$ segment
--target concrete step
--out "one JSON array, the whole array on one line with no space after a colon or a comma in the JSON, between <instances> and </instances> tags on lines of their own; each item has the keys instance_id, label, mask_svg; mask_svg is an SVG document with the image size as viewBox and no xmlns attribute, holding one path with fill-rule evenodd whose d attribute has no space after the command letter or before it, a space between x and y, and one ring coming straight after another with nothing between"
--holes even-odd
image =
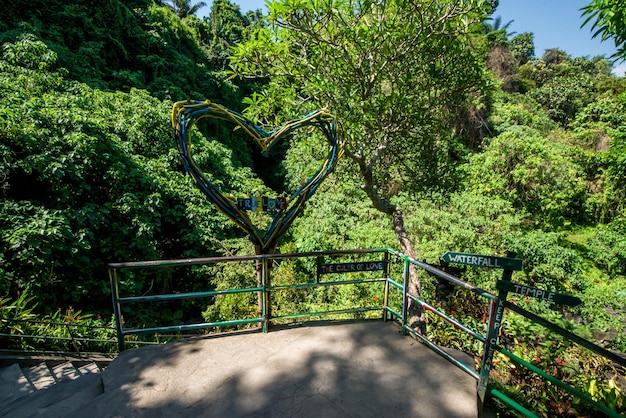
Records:
<instances>
[{"instance_id":1,"label":"concrete step","mask_svg":"<svg viewBox=\"0 0 626 418\"><path fill-rule=\"evenodd\" d=\"M70 362L65 362L52 367L51 371L57 383L64 380L74 380L82 375L76 367Z\"/></svg>"},{"instance_id":2,"label":"concrete step","mask_svg":"<svg viewBox=\"0 0 626 418\"><path fill-rule=\"evenodd\" d=\"M46 388L56 383L56 380L53 373L49 368L46 363L41 363L35 366L22 368L22 371L35 390L41 390Z\"/></svg>"},{"instance_id":3,"label":"concrete step","mask_svg":"<svg viewBox=\"0 0 626 418\"><path fill-rule=\"evenodd\" d=\"M18 363L13 365L0 369L0 404L5 404L17 399L33 393L35 389L24 375Z\"/></svg>"},{"instance_id":4,"label":"concrete step","mask_svg":"<svg viewBox=\"0 0 626 418\"><path fill-rule=\"evenodd\" d=\"M83 375L89 374L92 373L100 373L101 371L97 364L93 362L88 363L78 367L78 371Z\"/></svg>"},{"instance_id":5,"label":"concrete step","mask_svg":"<svg viewBox=\"0 0 626 418\"><path fill-rule=\"evenodd\" d=\"M86 375L97 375L102 371L96 363L89 361L68 361L50 360L28 367L20 367L19 363L15 363L0 369L0 405L3 405L2 411L8 405L22 403L26 405L31 401L32 395L44 389L48 390L61 382L74 380ZM55 394L50 394L43 398L39 395L39 399L47 399ZM62 398L70 395L63 394ZM100 381L98 376L95 382ZM0 416L5 416L1 412Z\"/></svg>"},{"instance_id":6,"label":"concrete step","mask_svg":"<svg viewBox=\"0 0 626 418\"><path fill-rule=\"evenodd\" d=\"M104 391L101 375L93 372L76 379L67 379L50 386L44 390L39 390L25 396L6 403L0 403L0 417L15 418L40 417L89 417L83 411L91 403L95 401Z\"/></svg>"}]
</instances>

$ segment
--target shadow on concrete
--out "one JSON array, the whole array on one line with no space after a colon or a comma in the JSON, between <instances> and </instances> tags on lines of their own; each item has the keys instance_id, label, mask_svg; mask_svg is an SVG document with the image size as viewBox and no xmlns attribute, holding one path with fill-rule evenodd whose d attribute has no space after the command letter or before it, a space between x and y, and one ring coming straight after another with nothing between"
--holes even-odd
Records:
<instances>
[{"instance_id":1,"label":"shadow on concrete","mask_svg":"<svg viewBox=\"0 0 626 418\"><path fill-rule=\"evenodd\" d=\"M242 334L180 342L124 351L102 374L104 392L80 411L83 416L104 417L324 417L476 417L476 380L410 337L401 335L396 324L374 321L334 322L330 321L272 329L269 333Z\"/></svg>"}]
</instances>

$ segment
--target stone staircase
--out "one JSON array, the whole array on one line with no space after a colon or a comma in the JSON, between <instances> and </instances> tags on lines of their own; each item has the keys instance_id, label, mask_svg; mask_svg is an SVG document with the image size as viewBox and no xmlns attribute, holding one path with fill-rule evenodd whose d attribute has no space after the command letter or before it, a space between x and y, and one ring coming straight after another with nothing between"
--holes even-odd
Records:
<instances>
[{"instance_id":1,"label":"stone staircase","mask_svg":"<svg viewBox=\"0 0 626 418\"><path fill-rule=\"evenodd\" d=\"M51 359L43 361L37 360L35 365L33 360L16 362L7 366L0 368L0 417L9 417L13 418L37 416L66 416L72 414L72 410L79 411L80 407L103 392L100 374L102 370L111 360L98 362L82 359ZM54 411L56 405L64 405L63 410ZM72 402L61 402L70 398Z\"/></svg>"}]
</instances>

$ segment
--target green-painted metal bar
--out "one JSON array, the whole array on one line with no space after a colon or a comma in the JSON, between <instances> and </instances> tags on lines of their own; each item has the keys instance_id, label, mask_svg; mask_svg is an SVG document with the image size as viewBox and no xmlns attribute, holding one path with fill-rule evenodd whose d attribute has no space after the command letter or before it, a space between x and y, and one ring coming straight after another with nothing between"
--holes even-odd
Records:
<instances>
[{"instance_id":1,"label":"green-painted metal bar","mask_svg":"<svg viewBox=\"0 0 626 418\"><path fill-rule=\"evenodd\" d=\"M270 324L269 321L272 315L271 285L270 270L269 272L267 258L263 258L261 261L261 282L263 286L261 290L262 307L261 310L261 321L263 332L268 332Z\"/></svg>"},{"instance_id":2,"label":"green-painted metal bar","mask_svg":"<svg viewBox=\"0 0 626 418\"><path fill-rule=\"evenodd\" d=\"M619 418L622 415L620 415L603 405L595 401L582 392L574 388L551 375L548 374L534 365L520 358L502 347L498 346L498 351L503 354L504 354L516 363L520 364L530 370L564 390L579 398L611 417Z\"/></svg>"},{"instance_id":3,"label":"green-painted metal bar","mask_svg":"<svg viewBox=\"0 0 626 418\"><path fill-rule=\"evenodd\" d=\"M340 314L361 313L371 311L378 311L383 309L380 307L366 307L364 308L352 308L337 310L319 311L299 313L282 315L283 316L276 316L272 317L272 320L277 320L291 318L298 318L314 316L320 316Z\"/></svg>"},{"instance_id":4,"label":"green-painted metal bar","mask_svg":"<svg viewBox=\"0 0 626 418\"><path fill-rule=\"evenodd\" d=\"M233 289L221 290L217 291L195 292L175 294L169 294L145 296L129 297L118 298L119 303L134 303L138 302L161 301L208 297L218 295L263 291L263 287L255 287L253 288Z\"/></svg>"},{"instance_id":5,"label":"green-painted metal bar","mask_svg":"<svg viewBox=\"0 0 626 418\"><path fill-rule=\"evenodd\" d=\"M403 288L403 285L397 282L392 279L388 279L388 282L393 286L400 290L404 289Z\"/></svg>"},{"instance_id":6,"label":"green-painted metal bar","mask_svg":"<svg viewBox=\"0 0 626 418\"><path fill-rule=\"evenodd\" d=\"M389 301L389 284L388 280L385 280L384 288L383 305L384 310L383 311L383 321L387 321L388 317L387 316L387 309ZM391 265L391 255L387 250L384 254L385 267L384 276L388 279L390 275Z\"/></svg>"},{"instance_id":7,"label":"green-painted metal bar","mask_svg":"<svg viewBox=\"0 0 626 418\"><path fill-rule=\"evenodd\" d=\"M249 261L261 258L263 256L232 256L230 257L214 257L198 258L175 260L153 260L130 262L121 262L109 263L107 267L119 269L122 268L126 269L141 268L151 268L170 267L181 266L200 265L213 264L221 262L236 261Z\"/></svg>"},{"instance_id":8,"label":"green-painted metal bar","mask_svg":"<svg viewBox=\"0 0 626 418\"><path fill-rule=\"evenodd\" d=\"M121 307L119 301L119 290L117 278L117 268L108 268L109 273L111 290L112 304L113 304L114 316L116 327L116 331L118 342L118 348L120 352L124 350L123 328L121 314Z\"/></svg>"},{"instance_id":9,"label":"green-painted metal bar","mask_svg":"<svg viewBox=\"0 0 626 418\"><path fill-rule=\"evenodd\" d=\"M173 326L136 329L126 329L123 331L124 335L148 334L162 332L174 332L188 330L195 330L207 328L211 328L224 326L245 325L243 324L259 323L263 321L259 318L253 318L249 319L235 320L205 323L191 324Z\"/></svg>"},{"instance_id":10,"label":"green-painted metal bar","mask_svg":"<svg viewBox=\"0 0 626 418\"><path fill-rule=\"evenodd\" d=\"M83 337L77 337L73 338L69 337L60 337L40 335L20 334L14 334L0 333L1 338L2 337L28 339L55 340L56 341L73 341L71 340L86 342L116 343L118 340L108 339L95 339Z\"/></svg>"},{"instance_id":11,"label":"green-painted metal bar","mask_svg":"<svg viewBox=\"0 0 626 418\"><path fill-rule=\"evenodd\" d=\"M404 262L403 272L402 301L402 334L406 336L405 326L407 322L408 310L408 291L409 269L409 259L405 257Z\"/></svg>"},{"instance_id":12,"label":"green-painted metal bar","mask_svg":"<svg viewBox=\"0 0 626 418\"><path fill-rule=\"evenodd\" d=\"M493 396L499 399L514 409L521 413L526 417L531 418L539 418L538 416L515 401L506 395L494 388L489 387L489 390L492 395Z\"/></svg>"},{"instance_id":13,"label":"green-painted metal bar","mask_svg":"<svg viewBox=\"0 0 626 418\"><path fill-rule=\"evenodd\" d=\"M475 370L464 363L456 359L442 349L438 346L423 336L418 333L407 325L403 325L403 329L411 334L417 338L434 351L441 356L473 377L477 379L478 375Z\"/></svg>"},{"instance_id":14,"label":"green-painted metal bar","mask_svg":"<svg viewBox=\"0 0 626 418\"><path fill-rule=\"evenodd\" d=\"M393 317L394 317L400 321L401 321L402 315L401 313L394 310L393 308L387 307L386 310L390 313L391 313Z\"/></svg>"},{"instance_id":15,"label":"green-painted metal bar","mask_svg":"<svg viewBox=\"0 0 626 418\"><path fill-rule=\"evenodd\" d=\"M275 291L292 289L305 288L310 288L341 285L358 284L366 283L383 282L387 280L384 278L380 278L376 279L357 279L351 280L329 281L322 281L318 283L300 283L285 285L272 286L271 290Z\"/></svg>"},{"instance_id":16,"label":"green-painted metal bar","mask_svg":"<svg viewBox=\"0 0 626 418\"><path fill-rule=\"evenodd\" d=\"M244 256L214 257L197 258L176 260L154 260L130 262L115 262L107 264L109 268L148 268L174 266L193 265L212 264L222 262L247 261L265 259L285 259L290 258L313 257L328 255L340 255L361 254L376 253L388 251L385 247L376 249L361 249L347 250L327 251L313 252L291 253L267 254Z\"/></svg>"},{"instance_id":17,"label":"green-painted metal bar","mask_svg":"<svg viewBox=\"0 0 626 418\"><path fill-rule=\"evenodd\" d=\"M564 329L544 319L539 316L527 311L511 302L507 301L505 305L511 310L551 330L584 347L602 356L607 358L616 363L626 367L626 359L620 357L615 354Z\"/></svg>"}]
</instances>

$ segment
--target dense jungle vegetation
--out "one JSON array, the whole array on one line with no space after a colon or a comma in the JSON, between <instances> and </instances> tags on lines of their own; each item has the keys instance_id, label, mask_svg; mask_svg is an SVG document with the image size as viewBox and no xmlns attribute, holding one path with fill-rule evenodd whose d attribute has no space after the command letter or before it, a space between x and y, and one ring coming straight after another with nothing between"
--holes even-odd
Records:
<instances>
[{"instance_id":1,"label":"dense jungle vegetation","mask_svg":"<svg viewBox=\"0 0 626 418\"><path fill-rule=\"evenodd\" d=\"M193 3L144 0L62 1L33 0L7 3L0 10L0 318L50 318L110 323L111 309L107 262L254 254L248 238L211 205L185 174L174 141L170 116L173 103L185 99L211 100L248 116L269 130L318 108L327 108L346 125L346 154L278 246L282 253L340 249L391 247L435 265L446 251L501 255L513 250L525 263L515 282L578 296L585 304L574 309L519 297L526 307L609 349L626 353L626 78L613 76L609 57L573 57L556 48L536 57L531 33L510 35L497 16L497 1L438 2L440 7L413 10L414 2L363 2L359 11L348 12L349 2L338 1L333 13L322 8L323 2L276 1L267 11L244 14L228 0L215 0L206 19L188 12ZM229 196L288 196L320 166L324 154L318 143L296 134L273 149L269 159L261 157L253 144L231 127L209 119L193 131L194 157L207 176ZM523 356L547 367L557 360L572 367L559 371L563 379L609 371L608 364L595 364L512 316L502 331ZM246 285L242 272L193 270L151 278L129 275L123 285L132 292L186 292ZM145 326L159 319L182 321L195 317L216 320L255 310L256 300L238 296L218 298L212 304L169 306L158 312L135 312ZM470 299L452 294L440 307L470 322L482 316ZM614 385L579 381L579 386L602 401L624 408L623 399ZM463 279L493 292L498 272L467 268ZM557 391L517 386L544 401L547 415L554 414L561 396ZM414 323L443 343L452 339L422 312L414 311ZM327 295L281 301L314 311ZM283 264L277 276L302 275L297 263ZM414 291L435 292L427 278L412 282ZM367 292L346 291L340 298L360 300L375 297ZM458 348L471 350L465 343L452 342Z\"/></svg>"}]
</instances>

